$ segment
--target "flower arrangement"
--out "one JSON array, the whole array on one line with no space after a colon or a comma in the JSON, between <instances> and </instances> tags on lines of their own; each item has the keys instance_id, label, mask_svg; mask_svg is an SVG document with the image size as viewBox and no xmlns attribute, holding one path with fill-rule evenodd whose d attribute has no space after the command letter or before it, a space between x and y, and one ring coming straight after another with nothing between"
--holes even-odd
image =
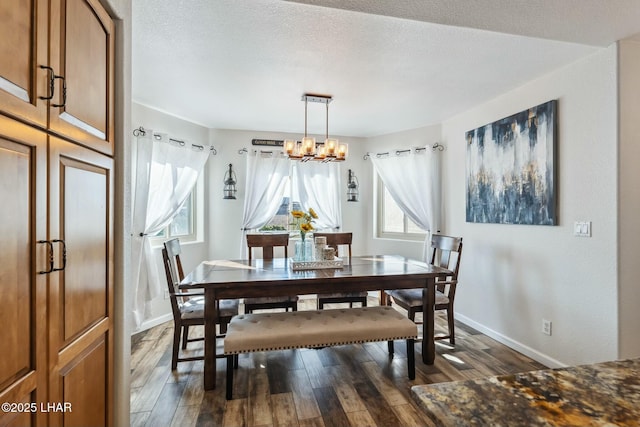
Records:
<instances>
[{"instance_id":1,"label":"flower arrangement","mask_svg":"<svg viewBox=\"0 0 640 427\"><path fill-rule=\"evenodd\" d=\"M292 225L300 229L301 238L304 242L307 231L308 232L315 230L312 224L314 220L318 218L317 213L312 209L314 208L309 208L307 212L300 210L292 210L291 213L293 220Z\"/></svg>"}]
</instances>

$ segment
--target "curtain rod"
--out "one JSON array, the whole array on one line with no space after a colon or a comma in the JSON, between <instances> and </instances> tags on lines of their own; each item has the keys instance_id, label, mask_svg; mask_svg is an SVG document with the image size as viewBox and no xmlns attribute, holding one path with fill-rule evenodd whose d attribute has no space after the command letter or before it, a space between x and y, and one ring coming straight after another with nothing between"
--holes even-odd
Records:
<instances>
[{"instance_id":1,"label":"curtain rod","mask_svg":"<svg viewBox=\"0 0 640 427\"><path fill-rule=\"evenodd\" d=\"M269 156L278 155L282 156L284 154L280 151L266 150L250 150L254 154L269 155ZM242 148L238 150L238 154L241 155L246 154L250 151L247 148Z\"/></svg>"},{"instance_id":2,"label":"curtain rod","mask_svg":"<svg viewBox=\"0 0 640 427\"><path fill-rule=\"evenodd\" d=\"M422 151L426 151L427 147L416 147L412 149L395 150L393 153L397 156L404 153L408 153L412 151L417 153ZM446 148L441 144L437 142L430 147L432 151L442 151ZM379 158L390 155L390 152L383 152L377 153L374 155ZM367 152L363 157L364 160L368 160L373 153Z\"/></svg>"},{"instance_id":3,"label":"curtain rod","mask_svg":"<svg viewBox=\"0 0 640 427\"><path fill-rule=\"evenodd\" d=\"M141 126L133 130L134 137L145 136L147 132L142 125ZM168 137L169 141L177 144L181 146L186 146L186 141ZM202 145L192 143L191 146L200 150L204 150L206 148ZM210 146L210 151L212 155L217 155L217 151L213 145ZM161 134L155 134L151 135L157 140L161 140Z\"/></svg>"}]
</instances>

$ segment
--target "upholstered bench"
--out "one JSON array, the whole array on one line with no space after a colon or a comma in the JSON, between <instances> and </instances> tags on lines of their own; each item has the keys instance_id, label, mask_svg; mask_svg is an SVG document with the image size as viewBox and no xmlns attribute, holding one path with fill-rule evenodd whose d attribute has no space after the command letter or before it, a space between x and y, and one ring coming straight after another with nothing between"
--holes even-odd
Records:
<instances>
[{"instance_id":1,"label":"upholstered bench","mask_svg":"<svg viewBox=\"0 0 640 427\"><path fill-rule=\"evenodd\" d=\"M416 324L390 306L272 313L256 313L234 316L228 326L224 342L224 353L227 359L227 379L226 398L231 400L233 380L234 357L241 353L304 348L314 348L379 341L388 341L390 354L393 354L393 340L405 339L407 344L407 352L408 376L411 380L415 379L415 366L414 343L418 333Z\"/></svg>"}]
</instances>

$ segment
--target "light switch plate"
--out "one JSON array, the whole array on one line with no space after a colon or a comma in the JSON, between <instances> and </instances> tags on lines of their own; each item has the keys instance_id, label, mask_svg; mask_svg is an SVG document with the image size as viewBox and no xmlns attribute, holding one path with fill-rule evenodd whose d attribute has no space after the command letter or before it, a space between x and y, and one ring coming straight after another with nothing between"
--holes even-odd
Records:
<instances>
[{"instance_id":1,"label":"light switch plate","mask_svg":"<svg viewBox=\"0 0 640 427\"><path fill-rule=\"evenodd\" d=\"M591 222L589 221L577 221L575 222L574 223L574 236L581 237L591 237Z\"/></svg>"}]
</instances>

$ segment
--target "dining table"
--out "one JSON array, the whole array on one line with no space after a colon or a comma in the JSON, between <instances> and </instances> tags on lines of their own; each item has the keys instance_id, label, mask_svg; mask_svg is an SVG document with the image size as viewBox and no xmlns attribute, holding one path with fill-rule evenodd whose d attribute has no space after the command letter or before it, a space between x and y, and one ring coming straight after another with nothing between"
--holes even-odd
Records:
<instances>
[{"instance_id":1,"label":"dining table","mask_svg":"<svg viewBox=\"0 0 640 427\"><path fill-rule=\"evenodd\" d=\"M294 262L289 258L277 258L270 260L215 260L202 262L180 282L180 288L185 290L200 289L204 291L205 304L204 323L204 390L214 390L216 383L216 327L218 315L216 302L221 299L236 299L254 297L288 296L340 292L377 291L383 294L384 290L418 288L423 288L423 305L424 309L422 356L424 364L433 364L435 359L434 322L435 290L436 279L452 275L450 270L399 255L366 255L352 257L349 263L344 263L340 268L326 268L294 269Z\"/></svg>"}]
</instances>

